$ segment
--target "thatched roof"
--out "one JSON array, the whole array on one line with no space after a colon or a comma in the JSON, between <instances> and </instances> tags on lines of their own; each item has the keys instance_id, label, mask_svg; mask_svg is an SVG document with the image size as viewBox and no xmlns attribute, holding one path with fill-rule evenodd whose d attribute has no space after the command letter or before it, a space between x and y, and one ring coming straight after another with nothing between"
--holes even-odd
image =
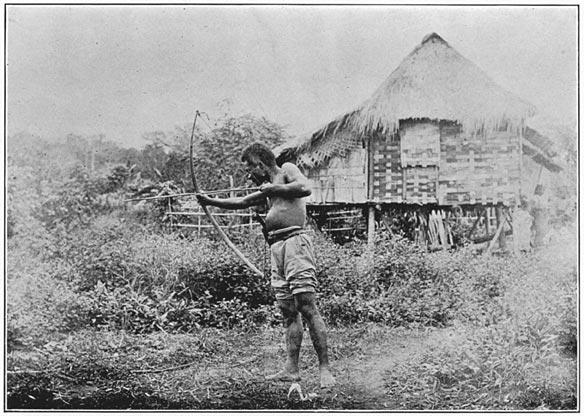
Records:
<instances>
[{"instance_id":1,"label":"thatched roof","mask_svg":"<svg viewBox=\"0 0 584 416\"><path fill-rule=\"evenodd\" d=\"M301 155L306 159L300 162L309 165L317 164L326 157L335 156L347 149L333 144L335 133L342 130L350 130L361 138L372 132L390 134L398 130L400 120L415 119L445 120L454 121L462 125L463 129L471 131L481 128L488 130L494 129L503 124L510 128L520 128L525 118L535 114L535 107L500 87L479 68L461 55L436 33L431 33L411 52L380 86L371 97L354 110L337 118L309 136L299 145L286 146L288 154ZM359 145L360 138L353 143L346 142L345 145Z\"/></svg>"}]
</instances>

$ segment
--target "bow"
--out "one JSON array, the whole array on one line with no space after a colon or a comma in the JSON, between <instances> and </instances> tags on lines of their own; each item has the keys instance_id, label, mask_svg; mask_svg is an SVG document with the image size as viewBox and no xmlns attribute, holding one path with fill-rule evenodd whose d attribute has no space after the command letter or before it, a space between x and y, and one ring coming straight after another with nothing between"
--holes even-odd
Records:
<instances>
[{"instance_id":1,"label":"bow","mask_svg":"<svg viewBox=\"0 0 584 416\"><path fill-rule=\"evenodd\" d=\"M260 277L264 277L263 273L247 259L243 253L236 247L223 231L209 211L206 204L202 204L199 200L199 203L205 214L222 240L237 256L242 261L257 275ZM193 147L195 129L197 118L200 114L198 109L195 114L191 136L190 141L190 149L189 153L190 159L190 169L191 179L194 187L195 193L200 193L200 191L194 171L193 158Z\"/></svg>"}]
</instances>

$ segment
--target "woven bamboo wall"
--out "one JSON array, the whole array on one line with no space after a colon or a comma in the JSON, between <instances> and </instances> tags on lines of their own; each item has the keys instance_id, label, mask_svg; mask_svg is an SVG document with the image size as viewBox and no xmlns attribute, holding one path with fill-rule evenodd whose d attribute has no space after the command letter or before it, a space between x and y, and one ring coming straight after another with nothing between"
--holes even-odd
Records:
<instances>
[{"instance_id":1,"label":"woven bamboo wall","mask_svg":"<svg viewBox=\"0 0 584 416\"><path fill-rule=\"evenodd\" d=\"M449 205L465 203L472 204L498 203L513 204L516 200L519 191L521 166L519 148L520 137L515 132L499 131L474 136L461 133L457 126L441 126L441 163L440 167L438 197L440 204Z\"/></svg>"},{"instance_id":2,"label":"woven bamboo wall","mask_svg":"<svg viewBox=\"0 0 584 416\"><path fill-rule=\"evenodd\" d=\"M395 140L390 139L386 140L384 136L374 136L371 139L374 162L373 168L374 182L373 196L375 200L386 202L404 202L404 194L403 190L404 176L402 171L400 153L400 146L399 139Z\"/></svg>"},{"instance_id":3,"label":"woven bamboo wall","mask_svg":"<svg viewBox=\"0 0 584 416\"><path fill-rule=\"evenodd\" d=\"M365 150L361 148L357 148L350 152L343 158L337 157L331 158L327 164L316 169L312 169L307 172L307 176L310 182L312 193L308 198L308 203L316 204L333 203L362 203L366 201L366 155Z\"/></svg>"},{"instance_id":4,"label":"woven bamboo wall","mask_svg":"<svg viewBox=\"0 0 584 416\"><path fill-rule=\"evenodd\" d=\"M438 202L437 194L439 173L440 156L440 133L438 128L430 123L420 123L389 138L379 135L371 137L374 162L373 170L374 180L373 200L381 202L426 204ZM407 146L402 147L402 139L410 139ZM424 135L430 138L424 144Z\"/></svg>"},{"instance_id":5,"label":"woven bamboo wall","mask_svg":"<svg viewBox=\"0 0 584 416\"><path fill-rule=\"evenodd\" d=\"M428 204L452 205L461 204L495 204L500 202L511 205L517 200L520 182L519 136L514 132L500 131L475 135L461 133L459 126L451 123L421 122L410 122L403 125L398 133L390 137L375 135L369 138L373 160L373 201L385 203ZM307 171L313 192L308 201L313 204L334 203L363 203L367 201L367 157L365 149L357 148L344 157L332 157L326 165ZM407 145L402 146L402 139L409 140ZM439 158L436 153L439 147Z\"/></svg>"},{"instance_id":6,"label":"woven bamboo wall","mask_svg":"<svg viewBox=\"0 0 584 416\"><path fill-rule=\"evenodd\" d=\"M378 136L373 138L374 166L374 197L379 202L424 204L429 203L437 203L444 205L490 203L513 203L518 193L520 180L519 137L512 132L500 131L473 136L461 133L459 126L435 123L435 130L428 128L428 123L420 123L419 127L408 123L395 137L388 139ZM417 148L399 146L400 142L409 135L403 129L415 130L410 136L417 137ZM419 135L420 131L428 134L428 143L425 150ZM435 156L436 140L439 140L440 152L439 162ZM405 152L409 152L407 161L401 160Z\"/></svg>"}]
</instances>

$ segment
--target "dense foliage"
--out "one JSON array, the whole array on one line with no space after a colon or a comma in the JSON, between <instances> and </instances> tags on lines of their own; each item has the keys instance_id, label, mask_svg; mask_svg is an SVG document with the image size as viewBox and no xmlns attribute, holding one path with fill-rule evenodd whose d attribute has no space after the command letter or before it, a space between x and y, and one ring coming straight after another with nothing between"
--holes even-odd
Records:
<instances>
[{"instance_id":1,"label":"dense foliage","mask_svg":"<svg viewBox=\"0 0 584 416\"><path fill-rule=\"evenodd\" d=\"M130 329L135 332L149 332L161 329L186 331L203 326L227 327L274 321L272 314L274 299L269 287L269 278L259 279L219 244L206 239L185 238L178 234L159 235L142 227L132 227L122 218L104 218L86 228L56 237L49 235L46 241L35 239L35 250L44 254L27 267L37 267L35 272L17 267L32 248L19 239L13 239L9 264L9 305L23 289L27 296L47 296L32 290L32 276L42 275L42 285L55 287L54 297L62 295L64 299L42 298L20 308L34 307L47 313L57 307L66 312L59 327L71 329L91 326ZM330 325L376 322L394 326L447 326L457 320L484 326L497 323L509 316L518 319L528 310L530 319L540 315L564 319L553 326L558 335L575 342L575 321L573 316L575 277L572 271L549 282L539 281L535 286L533 259L485 258L465 249L450 253L427 253L407 240L396 238L378 241L375 253L368 253L361 243L339 246L317 234L319 301L323 314ZM534 295L542 292L558 297L542 301L538 294L534 304L503 305L501 300L517 287L526 287L528 281ZM264 244L247 246L248 255L261 265L265 252ZM17 321L10 321L10 325L22 327Z\"/></svg>"}]
</instances>

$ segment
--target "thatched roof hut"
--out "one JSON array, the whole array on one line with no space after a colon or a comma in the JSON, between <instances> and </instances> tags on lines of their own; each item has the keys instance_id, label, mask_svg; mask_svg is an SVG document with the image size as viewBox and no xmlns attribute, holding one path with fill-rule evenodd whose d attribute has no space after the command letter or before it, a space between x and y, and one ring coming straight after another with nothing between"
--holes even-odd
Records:
<instances>
[{"instance_id":1,"label":"thatched roof hut","mask_svg":"<svg viewBox=\"0 0 584 416\"><path fill-rule=\"evenodd\" d=\"M298 163L310 167L316 166L327 158L344 155L349 148L360 146L360 138L375 132L387 135L395 133L399 127L400 120L415 119L448 120L460 124L464 131L494 130L504 125L506 129L521 129L526 118L534 115L536 110L534 106L500 87L478 67L455 50L436 33L431 33L412 51L369 98L354 110L333 120L307 137L279 148L283 153L281 158L299 157ZM336 137L340 131L352 131L353 139Z\"/></svg>"},{"instance_id":2,"label":"thatched roof hut","mask_svg":"<svg viewBox=\"0 0 584 416\"><path fill-rule=\"evenodd\" d=\"M411 52L368 99L353 110L336 118L311 134L276 149L279 162L293 160L307 171L317 190L312 203L362 203L366 202L459 204L498 203L514 204L520 193L522 155L527 154L550 170L559 169L547 139L526 129L525 120L537 113L534 106L499 86L478 67L460 54L436 33L431 33ZM340 184L339 177L346 179Z\"/></svg>"}]
</instances>

